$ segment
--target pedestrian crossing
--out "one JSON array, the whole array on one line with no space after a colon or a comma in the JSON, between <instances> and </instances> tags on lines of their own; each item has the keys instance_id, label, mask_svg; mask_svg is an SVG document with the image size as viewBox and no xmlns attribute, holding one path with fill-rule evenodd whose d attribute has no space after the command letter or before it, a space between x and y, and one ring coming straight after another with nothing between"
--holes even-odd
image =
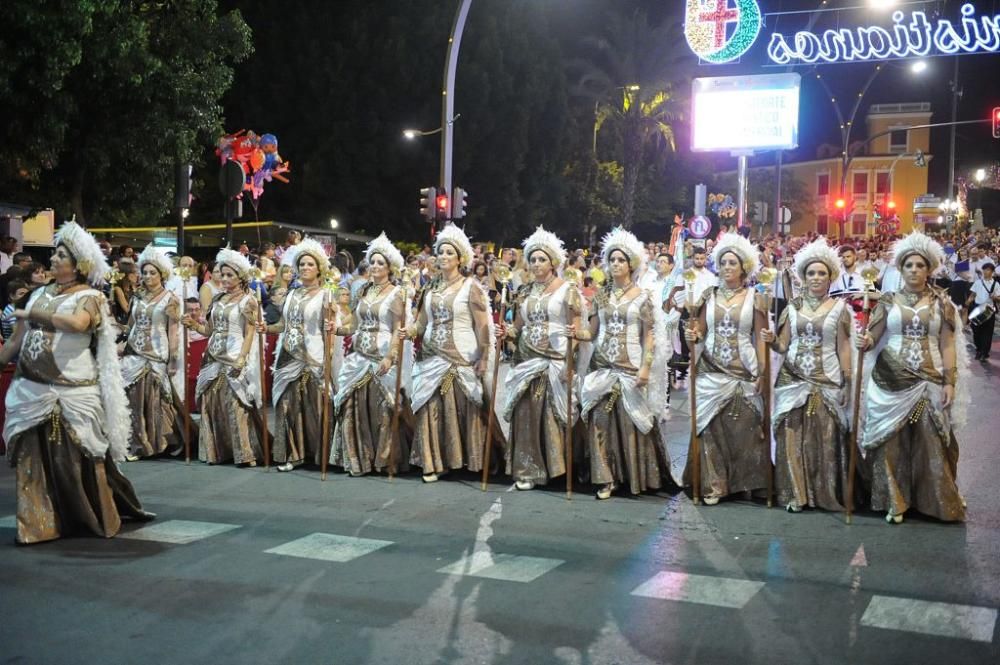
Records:
<instances>
[{"instance_id":1,"label":"pedestrian crossing","mask_svg":"<svg viewBox=\"0 0 1000 665\"><path fill-rule=\"evenodd\" d=\"M891 630L986 643L992 643L998 617L997 609L875 594L870 599L860 621L862 627L881 630ZM660 571L634 588L629 595L654 601L688 603L740 611L752 602L766 585L764 581L695 574L678 571ZM521 584L532 583L567 563L561 559L493 552L487 548L464 556L435 570L438 574L469 577ZM262 552L270 555L317 560L337 564L345 564L389 548L403 550L393 541L317 532L274 546ZM178 545L188 545L241 529L241 525L201 521L166 520L121 532L118 538ZM0 529L16 529L16 515L0 517Z\"/></svg>"}]
</instances>

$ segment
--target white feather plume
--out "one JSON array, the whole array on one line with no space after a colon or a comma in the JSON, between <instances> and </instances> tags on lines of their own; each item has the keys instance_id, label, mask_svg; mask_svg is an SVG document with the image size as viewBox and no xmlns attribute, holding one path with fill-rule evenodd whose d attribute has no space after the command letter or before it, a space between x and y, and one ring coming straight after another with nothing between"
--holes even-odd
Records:
<instances>
[{"instance_id":1,"label":"white feather plume","mask_svg":"<svg viewBox=\"0 0 1000 665\"><path fill-rule=\"evenodd\" d=\"M216 263L220 266L227 266L234 270L240 279L245 281L249 280L252 267L248 259L240 253L227 246L219 251L216 256Z\"/></svg>"},{"instance_id":2,"label":"white feather plume","mask_svg":"<svg viewBox=\"0 0 1000 665\"><path fill-rule=\"evenodd\" d=\"M816 262L823 263L829 270L831 283L839 277L841 263L837 253L827 242L825 236L821 236L798 250L795 255L795 270L801 280L805 281L805 273L809 265Z\"/></svg>"},{"instance_id":3,"label":"white feather plume","mask_svg":"<svg viewBox=\"0 0 1000 665\"><path fill-rule=\"evenodd\" d=\"M928 236L916 230L896 241L893 246L893 264L902 271L902 264L905 258L915 253L923 257L929 264L929 272L933 273L946 259L941 245Z\"/></svg>"},{"instance_id":4,"label":"white feather plume","mask_svg":"<svg viewBox=\"0 0 1000 665\"><path fill-rule=\"evenodd\" d=\"M392 243L386 234L383 231L381 234L368 243L365 255L365 260L370 266L373 254L378 254L384 257L394 271L398 272L402 270L404 265L404 260L402 255L399 251Z\"/></svg>"},{"instance_id":5,"label":"white feather plume","mask_svg":"<svg viewBox=\"0 0 1000 665\"><path fill-rule=\"evenodd\" d=\"M104 430L108 440L113 461L124 461L128 453L132 425L129 407L117 351L116 339L118 332L106 300L103 295L95 291L94 294L101 304L101 323L98 333L97 355L98 369L98 382L105 413Z\"/></svg>"},{"instance_id":6,"label":"white feather plume","mask_svg":"<svg viewBox=\"0 0 1000 665\"><path fill-rule=\"evenodd\" d=\"M716 244L712 254L713 264L718 268L722 256L727 252L731 252L738 256L748 279L759 271L759 252L750 241L738 233L724 233Z\"/></svg>"},{"instance_id":7,"label":"white feather plume","mask_svg":"<svg viewBox=\"0 0 1000 665\"><path fill-rule=\"evenodd\" d=\"M530 259L530 255L535 251L540 250L544 251L552 263L555 268L565 264L567 257L563 241L554 234L539 226L533 234L523 241L524 255L526 260Z\"/></svg>"},{"instance_id":8,"label":"white feather plume","mask_svg":"<svg viewBox=\"0 0 1000 665\"><path fill-rule=\"evenodd\" d=\"M617 250L622 251L629 259L630 270L634 273L641 267L645 266L647 262L647 255L644 245L630 232L621 227L616 227L602 238L602 247L601 254L602 264L607 268L610 255L612 251Z\"/></svg>"},{"instance_id":9,"label":"white feather plume","mask_svg":"<svg viewBox=\"0 0 1000 665\"><path fill-rule=\"evenodd\" d=\"M447 225L439 231L435 240L434 249L436 255L441 244L450 244L455 248L459 255L461 265L467 269L471 269L473 261L473 249L467 236L462 229L453 223Z\"/></svg>"},{"instance_id":10,"label":"white feather plume","mask_svg":"<svg viewBox=\"0 0 1000 665\"><path fill-rule=\"evenodd\" d=\"M303 254L308 255L313 257L321 271L325 270L329 268L329 257L323 245L314 239L310 238L304 238L298 243L289 247L282 256L281 266L292 266L293 272L297 272L297 266L299 260Z\"/></svg>"},{"instance_id":11,"label":"white feather plume","mask_svg":"<svg viewBox=\"0 0 1000 665\"><path fill-rule=\"evenodd\" d=\"M111 269L96 239L88 232L73 221L68 221L61 226L55 237L55 246L64 245L76 261L78 271L85 275L87 283L95 287L103 286Z\"/></svg>"},{"instance_id":12,"label":"white feather plume","mask_svg":"<svg viewBox=\"0 0 1000 665\"><path fill-rule=\"evenodd\" d=\"M168 278L172 275L174 267L173 263L164 250L156 247L152 244L148 244L138 256L137 264L140 271L145 264L150 263L156 267L165 281Z\"/></svg>"}]
</instances>

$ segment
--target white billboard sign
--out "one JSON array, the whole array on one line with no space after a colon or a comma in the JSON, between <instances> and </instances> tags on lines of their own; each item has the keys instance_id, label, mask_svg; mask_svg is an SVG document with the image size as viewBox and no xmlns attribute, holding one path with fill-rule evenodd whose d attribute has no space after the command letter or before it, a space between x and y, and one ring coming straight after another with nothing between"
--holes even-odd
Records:
<instances>
[{"instance_id":1,"label":"white billboard sign","mask_svg":"<svg viewBox=\"0 0 1000 665\"><path fill-rule=\"evenodd\" d=\"M801 77L795 73L785 74L700 78L693 80L692 111L693 124L692 151L760 151L797 148L798 144L798 120Z\"/></svg>"}]
</instances>

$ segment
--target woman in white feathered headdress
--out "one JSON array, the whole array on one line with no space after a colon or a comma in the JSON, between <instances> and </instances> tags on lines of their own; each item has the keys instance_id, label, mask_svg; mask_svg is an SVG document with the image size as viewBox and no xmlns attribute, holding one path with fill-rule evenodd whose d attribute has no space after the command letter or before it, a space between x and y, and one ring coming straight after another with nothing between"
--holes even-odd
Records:
<instances>
[{"instance_id":1,"label":"woman in white feathered headdress","mask_svg":"<svg viewBox=\"0 0 1000 665\"><path fill-rule=\"evenodd\" d=\"M968 362L961 320L950 299L930 286L930 276L944 259L941 245L922 233L914 232L894 243L894 263L902 275L903 288L895 293L884 293L871 315L868 333L858 339L859 348L875 348L875 359L865 394L865 425L859 434L872 462L872 510L886 511L889 523L900 523L909 508L944 521L964 521L966 506L957 486L958 443L953 431L964 426L969 397L966 381Z\"/></svg>"},{"instance_id":2,"label":"woman in white feathered headdress","mask_svg":"<svg viewBox=\"0 0 1000 665\"><path fill-rule=\"evenodd\" d=\"M129 459L154 456L166 452L171 434L177 434L182 445L184 429L178 417L183 407L170 379L182 368L178 329L182 314L182 304L179 297L165 287L166 280L172 275L173 264L163 251L149 244L139 256L137 262L144 288L134 296L128 323L126 348L122 361L122 372L132 413L133 435Z\"/></svg>"},{"instance_id":3,"label":"woman in white feathered headdress","mask_svg":"<svg viewBox=\"0 0 1000 665\"><path fill-rule=\"evenodd\" d=\"M483 458L483 442L486 437L488 399L483 388L483 380L493 359L493 322L488 296L475 278L462 273L471 266L473 251L466 234L453 223L438 232L434 247L439 273L421 292L416 321L402 335L422 339L421 357L414 365L411 387L408 391L415 416L415 429L411 463L422 467L424 482L433 482L450 470L464 467L476 472L491 461Z\"/></svg>"},{"instance_id":4,"label":"woman in white feathered headdress","mask_svg":"<svg viewBox=\"0 0 1000 665\"><path fill-rule=\"evenodd\" d=\"M821 237L799 250L795 256L795 269L803 286L803 295L791 300L781 314L777 336L765 327L760 336L776 352L785 356L774 388L773 423L776 446L775 461L777 498L791 512L799 512L805 506L834 511L844 510L849 464L847 433L850 424L848 402L851 379L851 345L852 313L844 299L829 297L830 285L838 276L840 263L837 253Z\"/></svg>"},{"instance_id":5,"label":"woman in white feathered headdress","mask_svg":"<svg viewBox=\"0 0 1000 665\"><path fill-rule=\"evenodd\" d=\"M711 255L721 284L703 292L697 315L684 333L689 345L701 343L697 367L696 390L698 402L696 429L700 437L700 493L706 504L712 505L729 494L766 488L771 470L770 433L764 434L762 427L762 371L764 349L759 335L767 325L767 313L762 296L747 287L749 279L758 270L759 260L757 249L739 233L726 233L720 238ZM693 451L689 451L688 464L684 472L684 484L693 485Z\"/></svg>"},{"instance_id":6,"label":"woman in white feathered headdress","mask_svg":"<svg viewBox=\"0 0 1000 665\"><path fill-rule=\"evenodd\" d=\"M240 466L256 466L257 460L262 458L261 443L264 425L257 412L261 405L260 378L262 372L256 329L260 308L257 298L248 288L251 277L251 265L245 256L229 248L224 248L215 256L220 275L221 291L214 297L206 314L205 323L200 323L186 313L182 320L184 325L209 339L196 384L196 393L202 416L199 434L199 460L211 464L233 461Z\"/></svg>"},{"instance_id":7,"label":"woman in white feathered headdress","mask_svg":"<svg viewBox=\"0 0 1000 665\"><path fill-rule=\"evenodd\" d=\"M25 308L14 312L18 322L12 337L0 351L0 367L16 359L19 368L6 396L6 419L3 435L9 447L8 456L16 468L17 505L17 542L25 544L52 540L77 531L88 531L105 538L118 534L122 517L147 520L154 516L143 511L131 485L115 464L126 458L130 436L129 415L116 349L116 330L105 299L100 290L110 269L96 240L75 222L66 222L55 236L56 248L50 264L56 281L33 292Z\"/></svg>"},{"instance_id":8,"label":"woman in white feathered headdress","mask_svg":"<svg viewBox=\"0 0 1000 665\"><path fill-rule=\"evenodd\" d=\"M405 363L407 351L413 347L408 342L403 344L402 358L397 333L406 326L410 295L407 291L408 280L393 281L403 270L404 258L383 232L368 244L365 255L368 266L368 281L358 293L349 325L337 329L338 335L353 335L352 353L346 356L338 374L334 408L338 417L331 448L330 462L354 476L385 470L392 474L408 468L408 450L401 435L394 439L391 425L396 396L395 390L397 373Z\"/></svg>"},{"instance_id":9,"label":"woman in white feathered headdress","mask_svg":"<svg viewBox=\"0 0 1000 665\"><path fill-rule=\"evenodd\" d=\"M656 312L660 307L659 299L633 283L633 276L638 268L645 265L646 249L633 234L621 228L616 228L603 238L601 257L609 277L607 283L594 297L594 309L585 330L574 331L579 339L594 340L590 371L583 380L580 400L582 415L587 421L591 482L598 486L597 499L608 499L618 486L633 494L659 489L669 480L669 464L665 458L659 432L660 406L658 400L649 399L652 368L657 364L657 353L667 354L666 344L656 348ZM665 380L665 354L662 363Z\"/></svg>"},{"instance_id":10,"label":"woman in white feathered headdress","mask_svg":"<svg viewBox=\"0 0 1000 665\"><path fill-rule=\"evenodd\" d=\"M270 319L271 323L259 322L257 331L279 336L273 370L271 397L275 415L275 433L272 450L278 471L287 472L302 464L320 465L323 451L322 428L324 404L332 400L332 391L324 393L324 359L334 351L326 348L324 330L327 320L334 322L336 318L332 289L324 289L324 278L329 269L329 259L325 247L314 239L306 238L284 251L280 269L291 268L294 274L293 288L289 288L283 298L279 316Z\"/></svg>"},{"instance_id":11,"label":"woman in white feathered headdress","mask_svg":"<svg viewBox=\"0 0 1000 665\"><path fill-rule=\"evenodd\" d=\"M562 280L557 274L567 260L563 242L556 236L540 227L523 242L524 254L534 280L520 288L514 303L516 313L514 323L505 333L517 342L517 361L506 375L504 413L511 425L511 452L507 457L507 473L513 476L517 489L527 490L566 473L564 435L568 418L576 420L576 408L568 415L566 364L568 349L568 333L575 334L581 330L582 300L578 285Z\"/></svg>"}]
</instances>

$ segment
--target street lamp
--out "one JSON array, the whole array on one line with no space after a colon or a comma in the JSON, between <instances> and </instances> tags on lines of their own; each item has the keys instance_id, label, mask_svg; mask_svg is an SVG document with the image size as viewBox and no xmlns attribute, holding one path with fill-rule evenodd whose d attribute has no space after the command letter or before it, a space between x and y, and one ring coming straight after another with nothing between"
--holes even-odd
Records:
<instances>
[{"instance_id":1,"label":"street lamp","mask_svg":"<svg viewBox=\"0 0 1000 665\"><path fill-rule=\"evenodd\" d=\"M911 66L911 72L918 74L924 72L928 66L926 61L920 60L916 60Z\"/></svg>"},{"instance_id":2,"label":"street lamp","mask_svg":"<svg viewBox=\"0 0 1000 665\"><path fill-rule=\"evenodd\" d=\"M329 221L330 227L335 230L339 228L339 221L335 218L331 218Z\"/></svg>"},{"instance_id":3,"label":"street lamp","mask_svg":"<svg viewBox=\"0 0 1000 665\"><path fill-rule=\"evenodd\" d=\"M986 174L985 169L980 168L975 171L974 177L977 183L981 185L981 183L985 180Z\"/></svg>"},{"instance_id":4,"label":"street lamp","mask_svg":"<svg viewBox=\"0 0 1000 665\"><path fill-rule=\"evenodd\" d=\"M422 130L410 128L404 129L402 133L405 139L412 141L418 137L433 135L441 132L443 128L439 128L432 130ZM459 113L456 118L460 115Z\"/></svg>"},{"instance_id":5,"label":"street lamp","mask_svg":"<svg viewBox=\"0 0 1000 665\"><path fill-rule=\"evenodd\" d=\"M869 0L869 4L872 8L877 9L889 9L897 4L896 0Z\"/></svg>"}]
</instances>

